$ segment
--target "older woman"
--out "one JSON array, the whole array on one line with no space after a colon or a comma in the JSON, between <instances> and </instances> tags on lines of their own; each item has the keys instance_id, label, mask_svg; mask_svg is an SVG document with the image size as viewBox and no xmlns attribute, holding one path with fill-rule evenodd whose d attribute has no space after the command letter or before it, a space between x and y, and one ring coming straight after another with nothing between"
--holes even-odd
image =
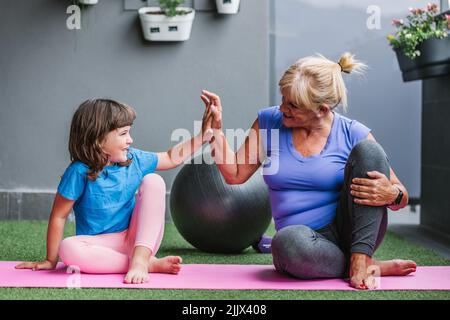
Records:
<instances>
[{"instance_id":1,"label":"older woman","mask_svg":"<svg viewBox=\"0 0 450 320\"><path fill-rule=\"evenodd\" d=\"M387 225L387 208L397 210L406 206L408 202L408 193L391 168L386 154L365 125L345 117L335 111L335 107L341 103L346 108L347 98L342 73L361 72L366 66L359 62L349 53L344 53L337 63L320 56L308 57L299 60L287 70L279 83L282 99L281 105L260 110L244 143L235 154L229 146L221 130L221 104L219 96L203 90L202 99L206 105L212 105L214 137L211 141L214 158L223 177L230 184L242 184L262 165L266 168L264 178L268 186L274 221L277 232L272 241L273 262L278 271L303 279L349 277L351 286L360 289L371 289L377 287L373 277L375 270L380 276L395 275L406 275L416 270L416 262L403 260L375 261L372 256L384 237Z\"/></svg>"}]
</instances>

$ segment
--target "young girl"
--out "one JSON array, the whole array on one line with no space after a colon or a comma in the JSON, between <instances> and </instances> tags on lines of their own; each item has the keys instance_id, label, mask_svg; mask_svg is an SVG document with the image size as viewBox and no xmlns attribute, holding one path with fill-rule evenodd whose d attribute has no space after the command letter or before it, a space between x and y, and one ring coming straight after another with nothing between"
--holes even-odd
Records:
<instances>
[{"instance_id":1,"label":"young girl","mask_svg":"<svg viewBox=\"0 0 450 320\"><path fill-rule=\"evenodd\" d=\"M174 168L181 164L203 145L211 125L211 113L208 107L204 113L201 133L190 140L180 143L166 152L156 153L143 151L130 147L133 142L130 133L130 129L136 116L132 108L116 101L104 99L86 100L79 107L72 119L69 142L69 149L72 162L65 171L57 190L48 226L46 260L39 262L26 262L19 264L15 268L37 270L54 269L58 261L58 253L64 264L76 266L84 273L126 273L124 283L142 283L148 281L148 272L178 274L182 260L179 256L169 256L159 259L155 257L163 236L165 212L165 201L166 191L163 178L153 173L157 170L166 170ZM66 218L74 208L76 223L76 235L62 240Z\"/></svg>"}]
</instances>

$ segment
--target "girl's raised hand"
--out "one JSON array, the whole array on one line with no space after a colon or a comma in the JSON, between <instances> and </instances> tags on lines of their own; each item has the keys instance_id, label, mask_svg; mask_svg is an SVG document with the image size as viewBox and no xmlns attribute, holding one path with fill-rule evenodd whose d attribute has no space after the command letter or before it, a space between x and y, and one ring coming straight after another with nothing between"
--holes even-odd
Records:
<instances>
[{"instance_id":1,"label":"girl's raised hand","mask_svg":"<svg viewBox=\"0 0 450 320\"><path fill-rule=\"evenodd\" d=\"M19 263L21 264L15 266L16 269L32 269L33 271L44 270L52 270L56 268L57 263L52 262L48 260L43 260L45 261L35 262L27 262Z\"/></svg>"},{"instance_id":2,"label":"girl's raised hand","mask_svg":"<svg viewBox=\"0 0 450 320\"><path fill-rule=\"evenodd\" d=\"M205 109L202 120L202 141L205 142L205 141L209 142L211 139L213 135L213 131L211 127L212 120L213 118L211 106L210 104L205 104Z\"/></svg>"}]
</instances>

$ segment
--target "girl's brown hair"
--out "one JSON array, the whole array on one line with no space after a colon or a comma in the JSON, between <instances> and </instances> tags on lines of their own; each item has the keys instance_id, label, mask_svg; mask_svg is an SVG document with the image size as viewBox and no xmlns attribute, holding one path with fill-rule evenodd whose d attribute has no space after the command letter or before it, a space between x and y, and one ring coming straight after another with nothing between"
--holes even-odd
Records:
<instances>
[{"instance_id":1,"label":"girl's brown hair","mask_svg":"<svg viewBox=\"0 0 450 320\"><path fill-rule=\"evenodd\" d=\"M106 136L109 132L119 128L132 125L136 117L136 113L131 107L113 100L105 99L96 99L92 100L87 100L80 105L73 116L71 124L69 143L69 149L71 161L80 161L89 166L88 177L90 180L95 181L100 173L108 162L108 157L103 150L101 145ZM130 159L125 162L119 163L120 166L127 166L133 161Z\"/></svg>"}]
</instances>

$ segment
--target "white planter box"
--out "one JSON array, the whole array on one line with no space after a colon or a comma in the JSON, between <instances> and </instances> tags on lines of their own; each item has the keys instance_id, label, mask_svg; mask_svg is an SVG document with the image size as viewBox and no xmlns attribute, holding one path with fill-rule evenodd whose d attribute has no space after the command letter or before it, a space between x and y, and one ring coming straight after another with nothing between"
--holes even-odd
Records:
<instances>
[{"instance_id":1,"label":"white planter box","mask_svg":"<svg viewBox=\"0 0 450 320\"><path fill-rule=\"evenodd\" d=\"M225 14L235 14L238 12L240 3L240 0L216 0L216 4L218 12L218 13Z\"/></svg>"},{"instance_id":2,"label":"white planter box","mask_svg":"<svg viewBox=\"0 0 450 320\"><path fill-rule=\"evenodd\" d=\"M187 7L177 7L181 10L190 11L190 13L183 15L179 15L172 17L168 17L163 14L150 14L153 12L159 12L162 10L158 7L145 7L138 10L144 37L145 39L151 41L184 41L189 40L193 21L195 16L195 10Z\"/></svg>"},{"instance_id":3,"label":"white planter box","mask_svg":"<svg viewBox=\"0 0 450 320\"><path fill-rule=\"evenodd\" d=\"M98 0L78 0L79 3L89 5L93 5L98 3Z\"/></svg>"}]
</instances>

